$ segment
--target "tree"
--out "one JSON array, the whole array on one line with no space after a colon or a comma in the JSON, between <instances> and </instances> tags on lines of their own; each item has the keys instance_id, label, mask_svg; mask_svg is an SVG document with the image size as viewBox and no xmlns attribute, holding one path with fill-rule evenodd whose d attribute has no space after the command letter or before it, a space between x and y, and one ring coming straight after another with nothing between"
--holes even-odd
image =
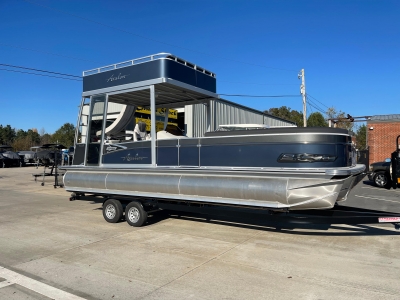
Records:
<instances>
[{"instance_id":1,"label":"tree","mask_svg":"<svg viewBox=\"0 0 400 300\"><path fill-rule=\"evenodd\" d=\"M264 112L274 116L288 120L291 118L291 109L285 106L282 106L278 108L271 108L267 111L264 111Z\"/></svg>"},{"instance_id":2,"label":"tree","mask_svg":"<svg viewBox=\"0 0 400 300\"><path fill-rule=\"evenodd\" d=\"M66 123L60 127L51 137L51 142L61 144L67 147L71 146L74 142L75 128L73 124L69 123Z\"/></svg>"},{"instance_id":3,"label":"tree","mask_svg":"<svg viewBox=\"0 0 400 300\"><path fill-rule=\"evenodd\" d=\"M14 128L10 128L12 127L9 125L4 126L6 127L1 127L0 136L1 134L0 139L2 142L2 144L11 144L15 138L16 137L16 133Z\"/></svg>"},{"instance_id":4,"label":"tree","mask_svg":"<svg viewBox=\"0 0 400 300\"><path fill-rule=\"evenodd\" d=\"M48 144L51 143L51 135L45 132L47 131L42 127L40 130L40 134L39 132L40 138L40 145Z\"/></svg>"},{"instance_id":5,"label":"tree","mask_svg":"<svg viewBox=\"0 0 400 300\"><path fill-rule=\"evenodd\" d=\"M319 112L314 112L310 114L307 120L307 127L327 127L328 125L328 124L321 113Z\"/></svg>"},{"instance_id":6,"label":"tree","mask_svg":"<svg viewBox=\"0 0 400 300\"><path fill-rule=\"evenodd\" d=\"M20 129L16 131L16 137L14 138L19 139L26 137L27 136L27 132L23 131L25 130Z\"/></svg>"},{"instance_id":7,"label":"tree","mask_svg":"<svg viewBox=\"0 0 400 300\"><path fill-rule=\"evenodd\" d=\"M36 129L31 129L27 130L29 131L25 131L21 129L17 130L16 135L14 139L11 144L15 151L28 150L33 146L37 145L40 141L40 137Z\"/></svg>"},{"instance_id":8,"label":"tree","mask_svg":"<svg viewBox=\"0 0 400 300\"><path fill-rule=\"evenodd\" d=\"M52 137L50 134L46 133L44 133L44 134L40 136L40 145L48 144L51 143Z\"/></svg>"},{"instance_id":9,"label":"tree","mask_svg":"<svg viewBox=\"0 0 400 300\"><path fill-rule=\"evenodd\" d=\"M303 113L300 112L295 110L292 110L291 113L291 118L290 120L296 123L298 127L302 127L304 126Z\"/></svg>"},{"instance_id":10,"label":"tree","mask_svg":"<svg viewBox=\"0 0 400 300\"><path fill-rule=\"evenodd\" d=\"M284 106L282 106L278 108L270 108L268 111L264 111L264 113L270 114L270 115L284 119L294 122L298 125L296 126L302 127L303 125L303 114L300 112L295 110L291 110L291 108Z\"/></svg>"},{"instance_id":11,"label":"tree","mask_svg":"<svg viewBox=\"0 0 400 300\"><path fill-rule=\"evenodd\" d=\"M363 124L357 129L356 134L356 148L359 150L366 150L368 146L367 144L367 140L366 136L367 132L367 128L365 124Z\"/></svg>"},{"instance_id":12,"label":"tree","mask_svg":"<svg viewBox=\"0 0 400 300\"><path fill-rule=\"evenodd\" d=\"M15 139L11 144L11 147L12 145L14 151L16 151L29 150L30 148L29 138L26 136L24 137L20 137Z\"/></svg>"},{"instance_id":13,"label":"tree","mask_svg":"<svg viewBox=\"0 0 400 300\"><path fill-rule=\"evenodd\" d=\"M29 147L31 147L39 144L40 142L40 136L35 128L31 129L33 130L29 129L27 132L27 139L30 145Z\"/></svg>"}]
</instances>

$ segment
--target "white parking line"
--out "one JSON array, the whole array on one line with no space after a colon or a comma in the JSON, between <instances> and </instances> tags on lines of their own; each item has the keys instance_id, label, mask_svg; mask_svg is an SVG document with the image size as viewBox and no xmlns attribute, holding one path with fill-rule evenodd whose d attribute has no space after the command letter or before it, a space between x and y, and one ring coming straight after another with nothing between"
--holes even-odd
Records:
<instances>
[{"instance_id":1,"label":"white parking line","mask_svg":"<svg viewBox=\"0 0 400 300\"><path fill-rule=\"evenodd\" d=\"M84 298L79 297L61 290L48 285L15 272L0 266L0 277L1 277L7 280L0 283L0 288L3 288L12 284L17 284L50 298L60 300L83 300Z\"/></svg>"},{"instance_id":2,"label":"white parking line","mask_svg":"<svg viewBox=\"0 0 400 300\"><path fill-rule=\"evenodd\" d=\"M360 187L363 189L368 189L380 191L384 191L392 193L400 193L400 191L392 190L393 189L389 190L388 190L384 188L367 187Z\"/></svg>"},{"instance_id":3,"label":"white parking line","mask_svg":"<svg viewBox=\"0 0 400 300\"><path fill-rule=\"evenodd\" d=\"M7 281L2 281L4 282L0 282L0 289L7 286L14 284L13 282Z\"/></svg>"},{"instance_id":4,"label":"white parking line","mask_svg":"<svg viewBox=\"0 0 400 300\"><path fill-rule=\"evenodd\" d=\"M384 199L380 198L370 197L358 195L353 195L356 197L358 197L363 198L376 200L383 201L398 203L400 203L400 201L396 201Z\"/></svg>"}]
</instances>

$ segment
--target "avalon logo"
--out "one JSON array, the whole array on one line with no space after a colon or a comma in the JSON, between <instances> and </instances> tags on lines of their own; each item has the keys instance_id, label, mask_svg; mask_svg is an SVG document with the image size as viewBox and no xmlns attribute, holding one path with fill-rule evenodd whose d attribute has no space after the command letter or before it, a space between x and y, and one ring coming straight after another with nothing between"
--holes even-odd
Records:
<instances>
[{"instance_id":1,"label":"avalon logo","mask_svg":"<svg viewBox=\"0 0 400 300\"><path fill-rule=\"evenodd\" d=\"M121 73L119 73L118 76L115 77L113 73L110 78L108 78L107 82L115 81L118 80L126 78L128 75L129 77L129 74L125 75L121 75Z\"/></svg>"},{"instance_id":2,"label":"avalon logo","mask_svg":"<svg viewBox=\"0 0 400 300\"><path fill-rule=\"evenodd\" d=\"M127 162L134 161L140 161L147 158L148 157L140 157L138 153L137 152L135 156L130 156L130 153L124 157L121 157L123 161L129 161Z\"/></svg>"}]
</instances>

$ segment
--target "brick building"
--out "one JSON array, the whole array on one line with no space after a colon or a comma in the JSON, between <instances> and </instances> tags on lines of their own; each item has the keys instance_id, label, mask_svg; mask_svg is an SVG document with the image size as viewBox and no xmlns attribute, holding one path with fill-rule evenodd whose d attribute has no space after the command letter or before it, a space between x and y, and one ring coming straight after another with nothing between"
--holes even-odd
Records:
<instances>
[{"instance_id":1,"label":"brick building","mask_svg":"<svg viewBox=\"0 0 400 300\"><path fill-rule=\"evenodd\" d=\"M370 164L374 162L383 161L387 158L390 158L393 151L395 151L396 145L396 139L400 134L400 114L394 114L390 115L380 115L372 116L367 122L367 141L369 149L369 162Z\"/></svg>"}]
</instances>

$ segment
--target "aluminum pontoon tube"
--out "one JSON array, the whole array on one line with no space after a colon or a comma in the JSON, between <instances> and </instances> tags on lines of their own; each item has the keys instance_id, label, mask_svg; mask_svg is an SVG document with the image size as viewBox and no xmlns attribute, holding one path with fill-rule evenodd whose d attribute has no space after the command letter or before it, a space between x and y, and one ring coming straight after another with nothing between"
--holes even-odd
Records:
<instances>
[{"instance_id":1,"label":"aluminum pontoon tube","mask_svg":"<svg viewBox=\"0 0 400 300\"><path fill-rule=\"evenodd\" d=\"M336 201L341 200L346 197L355 177L350 175L339 179L334 179L318 177L303 173L296 176L285 174L280 175L272 172L243 175L238 174L234 175L216 171L212 172L206 171L187 172L171 171L166 169L150 170L143 169L129 170L73 170L69 169L64 176L64 185L67 191L106 194L147 197L193 201L272 208L307 209L325 209L333 207ZM350 173L352 168L347 168Z\"/></svg>"}]
</instances>

